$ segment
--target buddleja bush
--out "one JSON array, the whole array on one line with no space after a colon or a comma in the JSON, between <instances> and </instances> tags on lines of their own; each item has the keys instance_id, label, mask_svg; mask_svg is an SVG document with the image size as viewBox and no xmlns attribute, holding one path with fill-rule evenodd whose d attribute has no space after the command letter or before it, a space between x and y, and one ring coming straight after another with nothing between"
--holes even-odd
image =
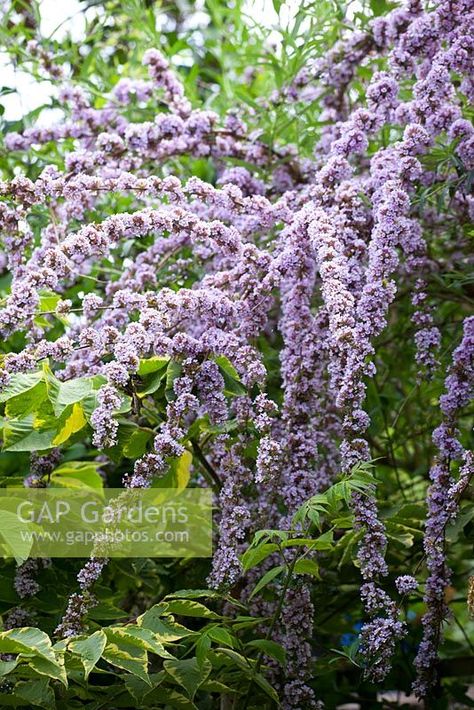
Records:
<instances>
[{"instance_id":1,"label":"buddleja bush","mask_svg":"<svg viewBox=\"0 0 474 710\"><path fill-rule=\"evenodd\" d=\"M204 7L106 2L88 26L84 43L41 38L36 3L3 3L2 37L11 61L57 87L52 103L64 116L56 122L36 124L40 108L17 122L3 122L1 202L1 309L2 487L209 487L215 494L215 538L213 559L68 560L3 562L0 580L2 698L11 706L118 708L331 708L352 698L367 707L384 707L377 690L411 690L432 709L461 701L473 674L472 611L473 455L469 447L474 343L472 237L474 10L472 0L407 1L404 5L377 0L356 7L326 0L303 3L290 25L281 24L276 47L241 5L208 0Z\"/></svg>"}]
</instances>

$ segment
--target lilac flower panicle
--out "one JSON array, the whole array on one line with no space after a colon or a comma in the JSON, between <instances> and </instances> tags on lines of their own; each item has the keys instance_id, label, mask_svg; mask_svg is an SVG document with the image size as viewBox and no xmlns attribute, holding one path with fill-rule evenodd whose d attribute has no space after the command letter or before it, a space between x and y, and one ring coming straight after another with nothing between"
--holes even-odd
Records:
<instances>
[{"instance_id":1,"label":"lilac flower panicle","mask_svg":"<svg viewBox=\"0 0 474 710\"><path fill-rule=\"evenodd\" d=\"M402 595L406 595L412 593L418 589L418 583L415 578L410 575L402 575L395 580L396 587L398 592Z\"/></svg>"}]
</instances>

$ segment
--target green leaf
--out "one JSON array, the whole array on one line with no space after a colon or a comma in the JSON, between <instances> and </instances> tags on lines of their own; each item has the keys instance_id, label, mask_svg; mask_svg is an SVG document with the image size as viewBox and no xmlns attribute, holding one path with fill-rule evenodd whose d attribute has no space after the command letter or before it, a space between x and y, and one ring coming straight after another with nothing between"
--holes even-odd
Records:
<instances>
[{"instance_id":1,"label":"green leaf","mask_svg":"<svg viewBox=\"0 0 474 710\"><path fill-rule=\"evenodd\" d=\"M229 665L233 664L242 669L246 674L251 675L253 667L248 663L246 658L241 654L232 649L220 647L214 650L217 656L222 655L229 659L231 663ZM255 663L252 661L253 665Z\"/></svg>"},{"instance_id":2,"label":"green leaf","mask_svg":"<svg viewBox=\"0 0 474 710\"><path fill-rule=\"evenodd\" d=\"M233 379L238 381L239 377L237 371L227 357L221 355L215 357L214 360L218 365L220 369Z\"/></svg>"},{"instance_id":3,"label":"green leaf","mask_svg":"<svg viewBox=\"0 0 474 710\"><path fill-rule=\"evenodd\" d=\"M93 380L89 377L83 377L65 381L60 381L57 389L52 397L52 402L56 415L60 415L65 408L69 405L81 402L84 399L93 391Z\"/></svg>"},{"instance_id":4,"label":"green leaf","mask_svg":"<svg viewBox=\"0 0 474 710\"><path fill-rule=\"evenodd\" d=\"M259 686L278 706L279 704L279 698L278 694L275 690L261 673L257 673L255 676L255 681Z\"/></svg>"},{"instance_id":5,"label":"green leaf","mask_svg":"<svg viewBox=\"0 0 474 710\"><path fill-rule=\"evenodd\" d=\"M98 472L100 465L94 462L80 461L68 461L58 467L52 472L50 481L53 487L80 488L94 488L99 489L103 488L103 479Z\"/></svg>"},{"instance_id":6,"label":"green leaf","mask_svg":"<svg viewBox=\"0 0 474 710\"><path fill-rule=\"evenodd\" d=\"M297 574L307 574L312 576L317 579L321 579L319 572L319 566L317 562L313 560L306 558L302 558L297 560L294 567L294 572Z\"/></svg>"},{"instance_id":7,"label":"green leaf","mask_svg":"<svg viewBox=\"0 0 474 710\"><path fill-rule=\"evenodd\" d=\"M200 690L207 692L224 694L233 694L237 692L237 691L230 687L219 681L213 680L208 680L200 686Z\"/></svg>"},{"instance_id":8,"label":"green leaf","mask_svg":"<svg viewBox=\"0 0 474 710\"><path fill-rule=\"evenodd\" d=\"M48 678L38 678L15 684L14 694L21 699L26 701L32 706L44 708L48 710L55 707L55 697Z\"/></svg>"},{"instance_id":9,"label":"green leaf","mask_svg":"<svg viewBox=\"0 0 474 710\"><path fill-rule=\"evenodd\" d=\"M52 371L47 360L44 360L42 364L43 379L46 384L48 396L48 398L53 406L56 400L58 395L61 382L62 381L58 380Z\"/></svg>"},{"instance_id":10,"label":"green leaf","mask_svg":"<svg viewBox=\"0 0 474 710\"><path fill-rule=\"evenodd\" d=\"M107 450L108 455L115 460L119 460L123 457L136 459L143 455L146 451L147 445L154 433L150 430L139 427L134 423L126 420L120 420L117 438L117 444L113 447Z\"/></svg>"},{"instance_id":11,"label":"green leaf","mask_svg":"<svg viewBox=\"0 0 474 710\"><path fill-rule=\"evenodd\" d=\"M0 602L6 602L10 607L16 605L18 602L18 597L16 592L13 587L12 581L12 577L2 574L0 577Z\"/></svg>"},{"instance_id":12,"label":"green leaf","mask_svg":"<svg viewBox=\"0 0 474 710\"><path fill-rule=\"evenodd\" d=\"M181 710L198 710L197 706L187 697L173 689L164 687L158 687L150 692L146 697L147 704L158 703L153 706L155 707L164 708L169 706Z\"/></svg>"},{"instance_id":13,"label":"green leaf","mask_svg":"<svg viewBox=\"0 0 474 710\"><path fill-rule=\"evenodd\" d=\"M203 633L196 643L195 649L196 659L200 666L206 659L209 651L212 645L211 640L208 633Z\"/></svg>"},{"instance_id":14,"label":"green leaf","mask_svg":"<svg viewBox=\"0 0 474 710\"><path fill-rule=\"evenodd\" d=\"M140 457L146 450L147 445L153 434L148 430L137 427L132 430L131 435L127 440L123 447L122 452L125 457L134 459Z\"/></svg>"},{"instance_id":15,"label":"green leaf","mask_svg":"<svg viewBox=\"0 0 474 710\"><path fill-rule=\"evenodd\" d=\"M469 504L459 512L455 521L447 526L446 533L446 539L448 543L455 543L457 542L462 531L474 518L474 506Z\"/></svg>"},{"instance_id":16,"label":"green leaf","mask_svg":"<svg viewBox=\"0 0 474 710\"><path fill-rule=\"evenodd\" d=\"M158 637L158 634L147 628L129 625L125 627L109 627L109 630L113 631L117 631L125 638L130 637L135 642L147 651L155 654L163 658L170 659L174 658L164 647Z\"/></svg>"},{"instance_id":17,"label":"green leaf","mask_svg":"<svg viewBox=\"0 0 474 710\"><path fill-rule=\"evenodd\" d=\"M75 654L79 655L84 668L84 676L86 680L100 658L101 657L107 643L107 638L103 630L99 630L87 638L82 640L72 641L69 645L68 650Z\"/></svg>"},{"instance_id":18,"label":"green leaf","mask_svg":"<svg viewBox=\"0 0 474 710\"><path fill-rule=\"evenodd\" d=\"M167 356L162 357L158 356L154 356L147 359L140 360L140 364L137 373L142 377L158 371L164 370L170 361L170 358Z\"/></svg>"},{"instance_id":19,"label":"green leaf","mask_svg":"<svg viewBox=\"0 0 474 710\"><path fill-rule=\"evenodd\" d=\"M196 599L200 598L213 599L226 599L229 597L227 595L223 595L222 593L216 590L210 589L181 589L166 595L165 600L176 598L183 599Z\"/></svg>"},{"instance_id":20,"label":"green leaf","mask_svg":"<svg viewBox=\"0 0 474 710\"><path fill-rule=\"evenodd\" d=\"M207 631L207 635L214 641L220 644L226 645L232 648L237 645L237 641L235 637L231 634L225 628L218 626L213 626Z\"/></svg>"},{"instance_id":21,"label":"green leaf","mask_svg":"<svg viewBox=\"0 0 474 710\"><path fill-rule=\"evenodd\" d=\"M210 661L204 660L202 664L198 663L196 658L181 660L176 659L164 661L163 667L169 675L176 681L178 685L184 688L189 698L193 699L199 687L209 676L212 668Z\"/></svg>"},{"instance_id":22,"label":"green leaf","mask_svg":"<svg viewBox=\"0 0 474 710\"><path fill-rule=\"evenodd\" d=\"M284 648L279 644L273 641L265 639L258 639L248 642L246 645L257 649L264 652L268 656L278 661L282 665L284 666L286 662L286 653Z\"/></svg>"},{"instance_id":23,"label":"green leaf","mask_svg":"<svg viewBox=\"0 0 474 710\"><path fill-rule=\"evenodd\" d=\"M338 564L338 569L341 569L346 564L352 561L352 554L357 544L362 536L362 531L358 531L356 532L351 530L346 533L338 540L335 551L342 550L342 554Z\"/></svg>"},{"instance_id":24,"label":"green leaf","mask_svg":"<svg viewBox=\"0 0 474 710\"><path fill-rule=\"evenodd\" d=\"M408 528L406 526L398 524L394 524L390 521L387 521L386 525L387 537L400 543L405 547L412 547L414 543L414 531L417 536L422 536L421 531Z\"/></svg>"},{"instance_id":25,"label":"green leaf","mask_svg":"<svg viewBox=\"0 0 474 710\"><path fill-rule=\"evenodd\" d=\"M43 431L39 431L34 428L35 419L34 415L30 415L24 419L5 422L3 442L3 450L20 452L29 451L42 451L53 447L53 439L56 434L56 430L50 429Z\"/></svg>"},{"instance_id":26,"label":"green leaf","mask_svg":"<svg viewBox=\"0 0 474 710\"><path fill-rule=\"evenodd\" d=\"M72 405L72 410L66 409L67 414L64 420L60 422L58 432L53 441L53 446L58 446L64 443L74 434L82 429L87 423L82 406L77 402Z\"/></svg>"},{"instance_id":27,"label":"green leaf","mask_svg":"<svg viewBox=\"0 0 474 710\"><path fill-rule=\"evenodd\" d=\"M243 568L245 572L259 564L274 552L279 550L279 546L275 543L265 543L255 547L248 548L243 554L241 559Z\"/></svg>"},{"instance_id":28,"label":"green leaf","mask_svg":"<svg viewBox=\"0 0 474 710\"><path fill-rule=\"evenodd\" d=\"M155 393L159 388L161 384L165 377L166 372L163 370L151 374L143 378L141 383L137 386L136 391L139 398L142 398L148 395Z\"/></svg>"},{"instance_id":29,"label":"green leaf","mask_svg":"<svg viewBox=\"0 0 474 710\"><path fill-rule=\"evenodd\" d=\"M216 655L222 654L227 657L249 677L253 677L255 681L274 702L279 706L279 699L277 693L260 673L254 675L252 674L253 666L249 665L246 658L232 649L224 648L220 648L215 651Z\"/></svg>"},{"instance_id":30,"label":"green leaf","mask_svg":"<svg viewBox=\"0 0 474 710\"><path fill-rule=\"evenodd\" d=\"M282 542L282 548L288 548L296 546L306 546L312 550L332 550L334 543L334 535L332 529L315 538L295 538Z\"/></svg>"},{"instance_id":31,"label":"green leaf","mask_svg":"<svg viewBox=\"0 0 474 710\"><path fill-rule=\"evenodd\" d=\"M181 599L174 599L167 602L167 612L173 614L184 616L208 618L209 619L219 619L221 616L210 610L204 605L196 601Z\"/></svg>"},{"instance_id":32,"label":"green leaf","mask_svg":"<svg viewBox=\"0 0 474 710\"><path fill-rule=\"evenodd\" d=\"M387 10L387 5L386 0L370 0L370 7L374 16L379 16L384 14Z\"/></svg>"},{"instance_id":33,"label":"green leaf","mask_svg":"<svg viewBox=\"0 0 474 710\"><path fill-rule=\"evenodd\" d=\"M128 691L132 696L136 703L136 707L141 707L144 702L146 696L148 696L153 691L149 684L137 677L132 675L129 675L124 678L124 684ZM163 670L155 674L150 674L150 682L155 689L166 677L166 674Z\"/></svg>"},{"instance_id":34,"label":"green leaf","mask_svg":"<svg viewBox=\"0 0 474 710\"><path fill-rule=\"evenodd\" d=\"M103 600L89 610L88 616L90 619L104 621L114 621L118 619L125 619L128 615L124 610L117 607L111 601Z\"/></svg>"},{"instance_id":35,"label":"green leaf","mask_svg":"<svg viewBox=\"0 0 474 710\"><path fill-rule=\"evenodd\" d=\"M54 311L58 303L61 299L61 297L53 292L52 291L42 290L40 294L39 309L42 313Z\"/></svg>"},{"instance_id":36,"label":"green leaf","mask_svg":"<svg viewBox=\"0 0 474 710\"><path fill-rule=\"evenodd\" d=\"M193 457L189 451L185 451L182 455L173 461L168 472L163 477L157 478L153 481L152 488L174 488L178 490L182 490L186 488L190 479L190 473Z\"/></svg>"},{"instance_id":37,"label":"green leaf","mask_svg":"<svg viewBox=\"0 0 474 710\"><path fill-rule=\"evenodd\" d=\"M23 418L29 414L36 412L40 409L42 402L47 398L47 390L44 382L40 381L37 385L22 394L19 395L8 400L6 404L5 411L6 416L12 419L19 418Z\"/></svg>"},{"instance_id":38,"label":"green leaf","mask_svg":"<svg viewBox=\"0 0 474 710\"><path fill-rule=\"evenodd\" d=\"M174 390L174 381L181 375L182 371L182 364L175 360L170 360L167 367L166 374L165 397L168 402L174 401L176 396Z\"/></svg>"},{"instance_id":39,"label":"green leaf","mask_svg":"<svg viewBox=\"0 0 474 710\"><path fill-rule=\"evenodd\" d=\"M49 636L39 629L34 627L25 627L21 628L0 632L0 653L21 653L26 657L33 656L37 656L57 665L56 657Z\"/></svg>"},{"instance_id":40,"label":"green leaf","mask_svg":"<svg viewBox=\"0 0 474 710\"><path fill-rule=\"evenodd\" d=\"M43 372L34 372L36 373L24 374L12 374L8 385L0 394L0 402L5 402L24 393L29 391L38 385L43 379Z\"/></svg>"},{"instance_id":41,"label":"green leaf","mask_svg":"<svg viewBox=\"0 0 474 710\"><path fill-rule=\"evenodd\" d=\"M214 358L224 379L224 394L228 396L242 395L246 393L247 391L246 387L241 383L237 372L229 360L224 356L218 356Z\"/></svg>"},{"instance_id":42,"label":"green leaf","mask_svg":"<svg viewBox=\"0 0 474 710\"><path fill-rule=\"evenodd\" d=\"M261 624L266 621L266 619L250 616L239 615L236 618L232 626L235 631L251 628Z\"/></svg>"},{"instance_id":43,"label":"green leaf","mask_svg":"<svg viewBox=\"0 0 474 710\"><path fill-rule=\"evenodd\" d=\"M163 617L163 609L162 605L156 605L137 618L137 624L145 628L150 629L155 633L158 640L164 643L172 642L197 633L177 623L166 617Z\"/></svg>"},{"instance_id":44,"label":"green leaf","mask_svg":"<svg viewBox=\"0 0 474 710\"><path fill-rule=\"evenodd\" d=\"M269 570L263 575L257 583L249 596L249 600L251 599L262 589L278 576L285 570L285 565L280 565Z\"/></svg>"},{"instance_id":45,"label":"green leaf","mask_svg":"<svg viewBox=\"0 0 474 710\"><path fill-rule=\"evenodd\" d=\"M137 386L136 390L139 397L142 398L145 396L156 392L167 375L167 367L170 362L170 357L153 357L146 360L141 360L138 372L141 378L141 382Z\"/></svg>"},{"instance_id":46,"label":"green leaf","mask_svg":"<svg viewBox=\"0 0 474 710\"><path fill-rule=\"evenodd\" d=\"M106 628L107 644L102 654L102 658L109 663L133 674L150 684L150 680L147 672L148 664L148 657L147 652L140 641L125 633L123 630Z\"/></svg>"},{"instance_id":47,"label":"green leaf","mask_svg":"<svg viewBox=\"0 0 474 710\"><path fill-rule=\"evenodd\" d=\"M0 661L0 677L2 677L9 674L10 673L17 667L18 663L18 659L14 659L16 660L8 661Z\"/></svg>"},{"instance_id":48,"label":"green leaf","mask_svg":"<svg viewBox=\"0 0 474 710\"><path fill-rule=\"evenodd\" d=\"M17 563L20 564L27 559L33 544L33 538L29 539L25 536L25 532L33 531L37 526L30 523L25 527L19 525L18 515L7 510L3 510L1 516L0 537L3 541L1 547L3 548L2 552L6 556L14 557Z\"/></svg>"},{"instance_id":49,"label":"green leaf","mask_svg":"<svg viewBox=\"0 0 474 710\"><path fill-rule=\"evenodd\" d=\"M64 660L62 656L58 655L56 662L53 662L42 657L36 656L28 659L28 664L35 672L53 679L59 680L67 688L68 682L66 671L64 665Z\"/></svg>"}]
</instances>

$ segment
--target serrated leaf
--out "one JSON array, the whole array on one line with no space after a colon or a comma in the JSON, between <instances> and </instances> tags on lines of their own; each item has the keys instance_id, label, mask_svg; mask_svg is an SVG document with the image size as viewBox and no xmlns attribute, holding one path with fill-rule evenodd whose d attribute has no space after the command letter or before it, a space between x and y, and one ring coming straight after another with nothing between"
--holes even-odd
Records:
<instances>
[{"instance_id":1,"label":"serrated leaf","mask_svg":"<svg viewBox=\"0 0 474 710\"><path fill-rule=\"evenodd\" d=\"M280 565L269 570L262 576L253 589L249 596L249 600L253 598L258 592L266 586L278 576L285 570L285 565Z\"/></svg>"},{"instance_id":2,"label":"serrated leaf","mask_svg":"<svg viewBox=\"0 0 474 710\"><path fill-rule=\"evenodd\" d=\"M175 622L170 618L162 616L163 612L163 605L156 605L137 618L137 624L153 631L161 642L166 643L172 642L197 633Z\"/></svg>"},{"instance_id":3,"label":"serrated leaf","mask_svg":"<svg viewBox=\"0 0 474 710\"><path fill-rule=\"evenodd\" d=\"M58 655L57 661L54 663L42 657L37 656L28 659L28 664L35 672L53 679L58 680L66 687L68 686L68 681L66 671L64 665L64 661L62 656Z\"/></svg>"},{"instance_id":4,"label":"serrated leaf","mask_svg":"<svg viewBox=\"0 0 474 710\"><path fill-rule=\"evenodd\" d=\"M189 698L193 699L199 687L208 677L212 669L211 663L204 659L200 665L195 657L190 659L180 660L177 659L164 661L163 666L166 671L180 687L184 688Z\"/></svg>"},{"instance_id":5,"label":"serrated leaf","mask_svg":"<svg viewBox=\"0 0 474 710\"><path fill-rule=\"evenodd\" d=\"M0 632L0 653L22 653L25 657L32 656L38 656L47 660L54 664L58 664L56 658L51 641L48 635L39 629L34 627L25 627L21 628Z\"/></svg>"},{"instance_id":6,"label":"serrated leaf","mask_svg":"<svg viewBox=\"0 0 474 710\"><path fill-rule=\"evenodd\" d=\"M73 404L80 402L91 394L94 388L92 378L88 377L83 377L65 381L60 381L53 394L50 388L50 395L56 415L60 415L67 406Z\"/></svg>"},{"instance_id":7,"label":"serrated leaf","mask_svg":"<svg viewBox=\"0 0 474 710\"><path fill-rule=\"evenodd\" d=\"M84 668L85 681L101 657L107 643L107 638L103 630L99 630L87 638L75 641L72 641L69 645L68 650L75 654L79 655Z\"/></svg>"},{"instance_id":8,"label":"serrated leaf","mask_svg":"<svg viewBox=\"0 0 474 710\"><path fill-rule=\"evenodd\" d=\"M174 659L173 655L166 650L158 637L158 634L147 628L136 626L127 626L125 627L109 627L110 630L117 631L125 638L129 637L139 644L143 648L147 651L166 659Z\"/></svg>"},{"instance_id":9,"label":"serrated leaf","mask_svg":"<svg viewBox=\"0 0 474 710\"><path fill-rule=\"evenodd\" d=\"M213 640L220 644L226 645L232 648L236 646L237 642L236 638L231 634L226 629L219 626L213 626L207 631L207 635Z\"/></svg>"},{"instance_id":10,"label":"serrated leaf","mask_svg":"<svg viewBox=\"0 0 474 710\"><path fill-rule=\"evenodd\" d=\"M23 393L8 400L6 404L5 411L6 416L12 419L19 418L23 418L29 414L38 411L42 403L47 398L47 392L45 383L40 380L34 387Z\"/></svg>"},{"instance_id":11,"label":"serrated leaf","mask_svg":"<svg viewBox=\"0 0 474 710\"><path fill-rule=\"evenodd\" d=\"M271 554L279 550L279 546L275 543L265 543L258 546L247 549L243 554L241 559L243 568L245 572L259 564Z\"/></svg>"},{"instance_id":12,"label":"serrated leaf","mask_svg":"<svg viewBox=\"0 0 474 710\"><path fill-rule=\"evenodd\" d=\"M147 651L139 641L117 629L106 628L107 644L102 654L102 658L109 663L133 674L150 684L150 681L147 670L148 666L148 658Z\"/></svg>"},{"instance_id":13,"label":"serrated leaf","mask_svg":"<svg viewBox=\"0 0 474 710\"><path fill-rule=\"evenodd\" d=\"M20 373L11 375L9 384L0 394L0 402L5 402L10 399L29 391L38 385L38 383L42 381L43 377L43 372L38 372L26 374Z\"/></svg>"},{"instance_id":14,"label":"serrated leaf","mask_svg":"<svg viewBox=\"0 0 474 710\"><path fill-rule=\"evenodd\" d=\"M50 686L48 678L38 678L17 683L14 688L14 694L21 699L26 701L32 706L44 708L48 710L55 707L55 698L53 690Z\"/></svg>"},{"instance_id":15,"label":"serrated leaf","mask_svg":"<svg viewBox=\"0 0 474 710\"><path fill-rule=\"evenodd\" d=\"M25 418L20 420L11 420L5 422L3 433L3 450L14 452L30 452L42 451L53 447L52 442L57 430L51 429L40 431L34 428L35 419L34 415L29 415Z\"/></svg>"}]
</instances>

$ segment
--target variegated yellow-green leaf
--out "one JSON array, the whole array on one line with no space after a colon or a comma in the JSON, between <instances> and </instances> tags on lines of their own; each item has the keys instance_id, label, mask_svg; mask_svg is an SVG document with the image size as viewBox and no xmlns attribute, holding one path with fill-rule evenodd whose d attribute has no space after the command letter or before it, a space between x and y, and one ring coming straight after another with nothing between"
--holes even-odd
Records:
<instances>
[{"instance_id":1,"label":"variegated yellow-green leaf","mask_svg":"<svg viewBox=\"0 0 474 710\"><path fill-rule=\"evenodd\" d=\"M72 407L72 411L66 419L61 429L53 440L53 445L58 446L66 441L75 433L81 430L87 423L84 415L84 411L80 403L75 403Z\"/></svg>"}]
</instances>

